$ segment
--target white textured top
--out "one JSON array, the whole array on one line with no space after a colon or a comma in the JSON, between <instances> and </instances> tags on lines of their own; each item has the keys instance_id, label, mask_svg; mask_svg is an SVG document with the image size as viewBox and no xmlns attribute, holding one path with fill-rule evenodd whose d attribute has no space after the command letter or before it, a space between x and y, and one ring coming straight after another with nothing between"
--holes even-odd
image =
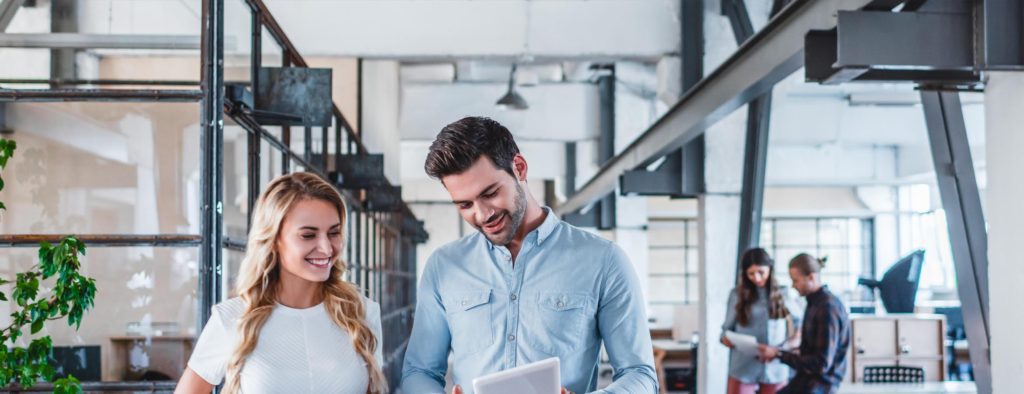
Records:
<instances>
[{"instance_id":1,"label":"white textured top","mask_svg":"<svg viewBox=\"0 0 1024 394\"><path fill-rule=\"evenodd\" d=\"M296 309L277 304L260 332L258 343L246 360L241 375L241 391L246 394L263 393L343 393L366 394L369 378L364 360L355 352L348 332L333 323L322 303L308 309ZM224 379L228 361L240 340L237 322L246 307L240 298L232 298L215 306L187 365L210 384L217 385ZM383 365L380 314L380 305L364 297L366 321L378 340L375 355L378 366Z\"/></svg>"}]
</instances>

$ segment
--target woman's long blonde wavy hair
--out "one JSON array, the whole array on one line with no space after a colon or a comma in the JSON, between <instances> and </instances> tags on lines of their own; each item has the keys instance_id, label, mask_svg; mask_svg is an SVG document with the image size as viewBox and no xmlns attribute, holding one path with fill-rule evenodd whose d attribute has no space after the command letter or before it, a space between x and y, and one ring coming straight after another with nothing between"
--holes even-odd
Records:
<instances>
[{"instance_id":1,"label":"woman's long blonde wavy hair","mask_svg":"<svg viewBox=\"0 0 1024 394\"><path fill-rule=\"evenodd\" d=\"M260 197L255 207L245 257L241 265L235 293L244 301L245 310L236 324L242 339L229 359L226 371L225 392L231 394L240 393L240 376L246 359L253 351L258 343L260 330L269 317L276 304L280 272L279 256L275 247L285 215L300 201L307 199L323 200L336 206L344 230L347 210L343 199L332 186L317 176L309 173L298 172L278 177L271 181ZM359 290L341 277L346 267L340 256L335 257L329 277L322 285L323 304L329 316L336 325L349 333L354 349L364 360L369 377L368 394L387 392L386 382L374 355L376 347L380 345L364 319L365 311Z\"/></svg>"}]
</instances>

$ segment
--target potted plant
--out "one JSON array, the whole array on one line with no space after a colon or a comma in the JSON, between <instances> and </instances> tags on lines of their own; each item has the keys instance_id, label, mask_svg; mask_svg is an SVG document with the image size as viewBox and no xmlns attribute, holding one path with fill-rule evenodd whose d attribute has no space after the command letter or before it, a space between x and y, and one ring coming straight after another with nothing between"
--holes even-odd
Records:
<instances>
[{"instance_id":1,"label":"potted plant","mask_svg":"<svg viewBox=\"0 0 1024 394\"><path fill-rule=\"evenodd\" d=\"M85 312L93 306L96 292L95 280L78 274L81 267L79 255L85 255L86 245L74 236L67 236L57 246L44 241L40 244L38 263L25 272L16 273L14 279L0 277L0 302L11 302L11 325L0 328L0 388L15 382L26 388L42 380L54 383L54 393L82 393L79 380L70 375L55 381L55 367L51 364L52 342L50 336L41 336L31 340L27 347L17 346L19 339L40 332L48 321L67 319L68 324L78 329ZM0 138L0 171L4 168L16 149L15 141ZM50 291L40 294L40 285L53 281ZM0 176L0 191L5 186ZM0 210L7 209L0 201ZM10 293L5 292L3 288L8 286Z\"/></svg>"}]
</instances>

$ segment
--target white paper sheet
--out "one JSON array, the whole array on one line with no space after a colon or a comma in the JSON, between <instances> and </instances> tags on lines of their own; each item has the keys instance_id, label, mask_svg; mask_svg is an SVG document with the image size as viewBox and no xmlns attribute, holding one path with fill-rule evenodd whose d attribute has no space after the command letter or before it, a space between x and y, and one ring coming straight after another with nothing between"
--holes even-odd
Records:
<instances>
[{"instance_id":1,"label":"white paper sheet","mask_svg":"<svg viewBox=\"0 0 1024 394\"><path fill-rule=\"evenodd\" d=\"M734 345L733 349L748 354L757 355L759 346L757 340L754 336L744 334L740 334L732 331L725 331L726 338Z\"/></svg>"}]
</instances>

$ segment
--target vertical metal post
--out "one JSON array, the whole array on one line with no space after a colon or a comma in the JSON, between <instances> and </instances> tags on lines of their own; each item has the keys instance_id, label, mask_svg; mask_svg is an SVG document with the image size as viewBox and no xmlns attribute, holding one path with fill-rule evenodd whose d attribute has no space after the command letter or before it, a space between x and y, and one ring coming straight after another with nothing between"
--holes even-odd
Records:
<instances>
[{"instance_id":1,"label":"vertical metal post","mask_svg":"<svg viewBox=\"0 0 1024 394\"><path fill-rule=\"evenodd\" d=\"M616 79L614 66L612 66L610 75L602 76L597 80L600 98L600 132L598 159L601 166L615 156L615 87ZM616 223L615 211L616 203L614 191L601 199L597 207L598 220L597 227L601 229L610 229L615 227Z\"/></svg>"},{"instance_id":2,"label":"vertical metal post","mask_svg":"<svg viewBox=\"0 0 1024 394\"><path fill-rule=\"evenodd\" d=\"M576 141L567 142L565 146L566 167L565 182L564 189L566 198L570 198L576 190L576 145Z\"/></svg>"},{"instance_id":3,"label":"vertical metal post","mask_svg":"<svg viewBox=\"0 0 1024 394\"><path fill-rule=\"evenodd\" d=\"M224 0L203 0L201 53L202 57L201 83L204 94L201 107L200 147L201 155L201 219L200 228L202 239L200 251L199 278L199 319L197 319L197 329L201 331L210 315L211 307L221 299L223 220L223 115L224 99L223 84Z\"/></svg>"},{"instance_id":4,"label":"vertical metal post","mask_svg":"<svg viewBox=\"0 0 1024 394\"><path fill-rule=\"evenodd\" d=\"M261 66L262 58L262 24L260 12L258 8L253 8L251 11L251 80L251 91L254 97L258 97L259 85L258 77Z\"/></svg>"},{"instance_id":5,"label":"vertical metal post","mask_svg":"<svg viewBox=\"0 0 1024 394\"><path fill-rule=\"evenodd\" d=\"M339 117L335 117L335 140L334 144L335 146L334 159L335 167L334 171L340 174L340 167L342 151L342 139L343 131L341 122Z\"/></svg>"},{"instance_id":6,"label":"vertical metal post","mask_svg":"<svg viewBox=\"0 0 1024 394\"><path fill-rule=\"evenodd\" d=\"M992 393L992 379L990 361L990 348L988 274L987 233L960 101L957 92L922 89L921 96L938 186L946 218L952 252L957 275L957 284L968 341L971 345L969 351L978 393Z\"/></svg>"},{"instance_id":7,"label":"vertical metal post","mask_svg":"<svg viewBox=\"0 0 1024 394\"><path fill-rule=\"evenodd\" d=\"M743 160L743 174L737 256L741 256L744 251L759 244L763 204L764 180L766 167L771 108L771 89L748 104L747 126ZM737 42L740 46L755 33L745 3L741 0L722 0L721 11L730 21ZM781 10L785 4L783 1L774 1L772 9L773 15ZM737 260L737 276L741 268Z\"/></svg>"},{"instance_id":8,"label":"vertical metal post","mask_svg":"<svg viewBox=\"0 0 1024 394\"><path fill-rule=\"evenodd\" d=\"M253 215L260 191L261 138L259 134L251 131L248 135L248 180L247 191L248 195L247 202L247 232L251 230ZM251 91L256 98L259 85L258 80L258 75L261 65L262 23L260 17L260 10L251 8L251 82Z\"/></svg>"},{"instance_id":9,"label":"vertical metal post","mask_svg":"<svg viewBox=\"0 0 1024 394\"><path fill-rule=\"evenodd\" d=\"M771 97L770 93L756 99L750 103L748 109L747 128L744 149L744 159L740 214L738 256L745 250L759 244L763 205L763 199L768 143L771 105Z\"/></svg>"},{"instance_id":10,"label":"vertical metal post","mask_svg":"<svg viewBox=\"0 0 1024 394\"><path fill-rule=\"evenodd\" d=\"M291 131L290 126L286 125L281 127L282 133L281 139L286 148L290 150L291 146ZM282 174L286 174L290 173L290 157L287 151L282 152ZM282 51L282 67L291 67L291 52L285 48Z\"/></svg>"},{"instance_id":11,"label":"vertical metal post","mask_svg":"<svg viewBox=\"0 0 1024 394\"><path fill-rule=\"evenodd\" d=\"M681 27L682 31L681 44L681 73L682 91L687 92L703 78L704 48L704 12L703 1L687 1L683 0L681 6ZM705 140L704 134L700 133L698 137L688 142L679 150L667 156L662 166L679 165L681 170L678 174L682 177L681 190L683 196L696 196L704 191L704 158Z\"/></svg>"},{"instance_id":12,"label":"vertical metal post","mask_svg":"<svg viewBox=\"0 0 1024 394\"><path fill-rule=\"evenodd\" d=\"M312 164L312 151L313 147L312 134L312 127L308 124L304 126L303 157L306 163ZM312 169L306 169L307 172Z\"/></svg>"},{"instance_id":13,"label":"vertical metal post","mask_svg":"<svg viewBox=\"0 0 1024 394\"><path fill-rule=\"evenodd\" d=\"M323 126L321 136L322 137L321 144L321 152L322 160L321 162L322 170L326 175L329 170L328 166L329 160L329 126Z\"/></svg>"},{"instance_id":14,"label":"vertical metal post","mask_svg":"<svg viewBox=\"0 0 1024 394\"><path fill-rule=\"evenodd\" d=\"M79 29L78 19L79 9L79 2L76 0L51 0L51 31L55 33L77 33ZM52 79L72 80L77 79L76 55L77 49L63 48L61 49L51 49L50 70L50 75Z\"/></svg>"},{"instance_id":15,"label":"vertical metal post","mask_svg":"<svg viewBox=\"0 0 1024 394\"><path fill-rule=\"evenodd\" d=\"M247 199L247 229L251 231L253 214L260 192L261 158L261 136L256 132L249 132L247 140L248 148Z\"/></svg>"}]
</instances>

